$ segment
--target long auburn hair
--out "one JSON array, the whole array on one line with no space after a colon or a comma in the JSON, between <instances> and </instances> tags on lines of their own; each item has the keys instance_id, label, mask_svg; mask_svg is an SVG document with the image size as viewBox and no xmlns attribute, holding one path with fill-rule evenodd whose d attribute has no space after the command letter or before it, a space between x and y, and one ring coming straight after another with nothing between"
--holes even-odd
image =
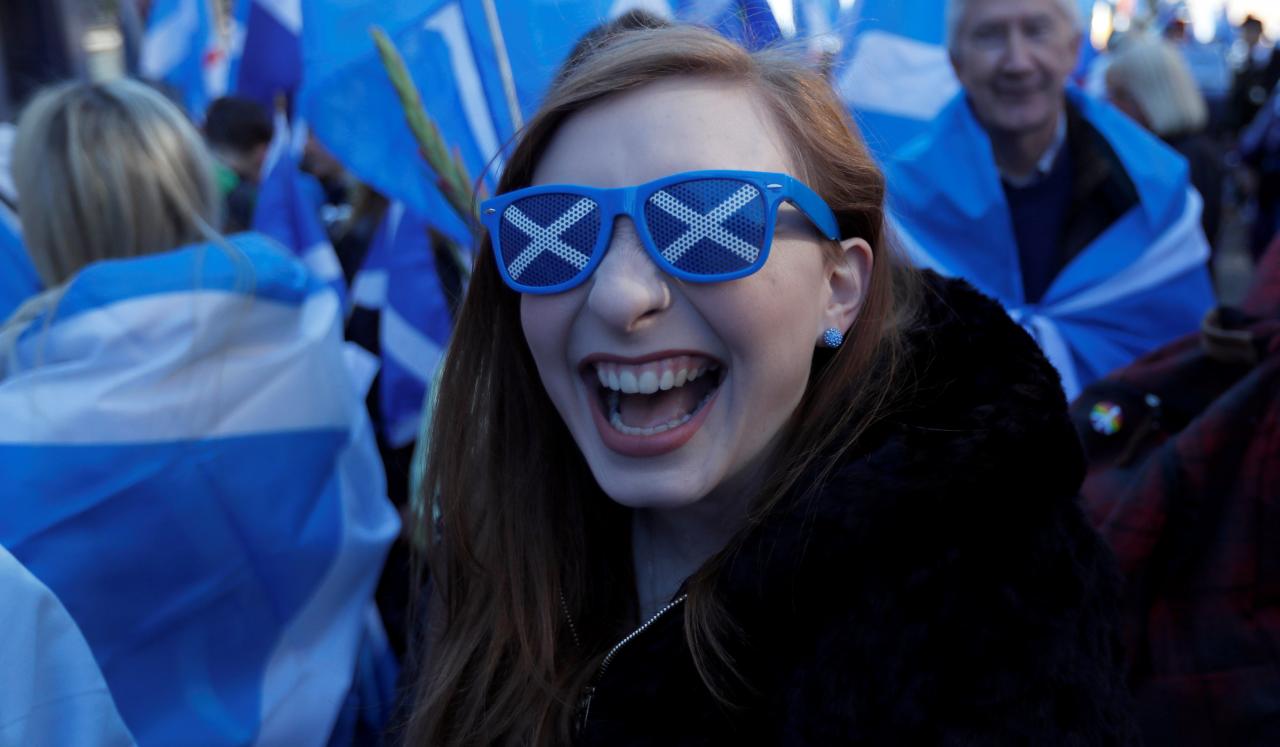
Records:
<instances>
[{"instance_id":1,"label":"long auburn hair","mask_svg":"<svg viewBox=\"0 0 1280 747\"><path fill-rule=\"evenodd\" d=\"M622 636L636 613L630 543L630 513L602 493L541 383L520 324L520 297L501 282L487 236L482 243L439 384L421 505L434 507L439 522L423 518L431 587L416 701L404 729L409 743L438 745L561 744L570 741L575 707L608 648ZM614 94L676 76L711 76L748 87L771 109L801 178L830 204L844 237L862 237L876 255L861 312L838 351L817 350L807 390L786 428L779 456L736 539L688 580L684 620L687 641L703 681L723 701L737 674L725 649L735 629L715 592L715 580L743 536L795 489L803 474L824 475L884 413L901 381L902 331L915 309L916 277L893 253L884 230L884 178L853 131L852 122L821 75L782 51L751 53L705 29L675 26L610 34L563 72L520 137L500 180L499 193L528 186L550 139L569 116ZM840 246L829 242L833 261Z\"/></svg>"}]
</instances>

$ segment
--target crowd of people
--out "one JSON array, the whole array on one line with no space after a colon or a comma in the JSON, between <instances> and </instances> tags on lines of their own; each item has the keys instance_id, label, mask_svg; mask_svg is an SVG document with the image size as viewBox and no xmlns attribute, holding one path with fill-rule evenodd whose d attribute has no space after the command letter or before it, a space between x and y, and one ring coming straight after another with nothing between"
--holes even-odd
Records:
<instances>
[{"instance_id":1,"label":"crowd of people","mask_svg":"<svg viewBox=\"0 0 1280 747\"><path fill-rule=\"evenodd\" d=\"M355 282L389 213L388 200L352 177L314 136L301 149L303 207L323 225L341 277L322 278L259 230L275 206L259 199L289 108L229 97L212 102L199 128L158 90L135 80L60 83L39 93L0 140L0 214L21 228L5 236L0 277L0 314L0 629L0 745L265 744L574 745L844 744L1267 745L1280 743L1279 552L1280 430L1280 52L1249 17L1229 96L1208 103L1172 34L1130 34L1095 63L1099 92L1076 85L1085 26L1076 0L949 0L945 51L961 87L924 134L878 164L822 71L788 47L749 51L712 31L632 11L584 37L509 150L493 196L479 202L474 264L460 268L446 239L424 236L454 328L416 443L388 438L377 387L380 319L334 292ZM1240 303L1222 304L1214 279L1233 224L1254 264L1252 288Z\"/></svg>"}]
</instances>

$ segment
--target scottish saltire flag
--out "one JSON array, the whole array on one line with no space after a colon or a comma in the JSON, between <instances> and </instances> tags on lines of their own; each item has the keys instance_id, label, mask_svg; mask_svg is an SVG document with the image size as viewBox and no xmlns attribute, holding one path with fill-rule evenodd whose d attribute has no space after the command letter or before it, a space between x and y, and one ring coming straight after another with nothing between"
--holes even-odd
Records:
<instances>
[{"instance_id":1,"label":"scottish saltire flag","mask_svg":"<svg viewBox=\"0 0 1280 747\"><path fill-rule=\"evenodd\" d=\"M963 96L954 98L926 135L906 146L886 165L892 227L914 260L943 274L962 277L999 301L1035 338L1060 373L1068 398L1074 398L1088 383L1173 339L1196 329L1215 301L1207 269L1209 246L1200 228L1201 199L1188 182L1188 165L1183 158L1108 105L1071 89L1067 97L1111 146L1138 191L1139 203L1093 241L1060 272L1038 303L1028 303L1023 292L1020 259L1009 212L989 140Z\"/></svg>"},{"instance_id":2,"label":"scottish saltire flag","mask_svg":"<svg viewBox=\"0 0 1280 747\"><path fill-rule=\"evenodd\" d=\"M402 201L417 215L429 216L436 227L459 243L470 243L473 229L453 211L436 187L436 181L406 123L403 110L377 54L369 29L376 24L385 30L402 53L430 114L450 148L458 151L474 179L486 174L491 185L493 173L485 169L513 128L506 106L494 108L488 90L502 91L482 17L469 24L469 14L483 14L482 4L431 0L303 0L303 53L306 75L298 106L316 135L354 175L388 196Z\"/></svg>"},{"instance_id":3,"label":"scottish saltire flag","mask_svg":"<svg viewBox=\"0 0 1280 747\"><path fill-rule=\"evenodd\" d=\"M141 49L140 70L143 77L166 84L178 93L188 113L197 121L201 121L209 103L224 93L226 86L226 58L218 37L213 9L208 0L155 0L151 8Z\"/></svg>"},{"instance_id":4,"label":"scottish saltire flag","mask_svg":"<svg viewBox=\"0 0 1280 747\"><path fill-rule=\"evenodd\" d=\"M385 497L384 476L362 401L373 370L344 349L337 295L262 237L248 234L233 238L233 249L213 243L145 257L96 263L84 269L25 327L10 327L0 343L0 502L0 545L63 606L71 621L53 619L45 634L68 635L72 624L91 651L122 723L139 745L326 745L355 681L359 651L369 640L371 595L387 548L398 532L398 515ZM6 661L0 693L27 686Z\"/></svg>"},{"instance_id":5,"label":"scottish saltire flag","mask_svg":"<svg viewBox=\"0 0 1280 747\"><path fill-rule=\"evenodd\" d=\"M724 36L749 49L760 49L781 39L782 33L776 18L767 0L677 0L677 16L680 20L712 27Z\"/></svg>"},{"instance_id":6,"label":"scottish saltire flag","mask_svg":"<svg viewBox=\"0 0 1280 747\"><path fill-rule=\"evenodd\" d=\"M302 30L302 0L236 0L233 16L231 46L229 56L228 91L235 95L257 101L269 111L274 110L277 96L292 98L301 84L302 74L301 34Z\"/></svg>"},{"instance_id":7,"label":"scottish saltire flag","mask_svg":"<svg viewBox=\"0 0 1280 747\"><path fill-rule=\"evenodd\" d=\"M291 128L283 117L277 117L273 140L264 164L264 175L254 209L253 228L279 242L292 252L317 278L333 287L345 305L347 292L343 270L321 218L323 191L315 177L300 170L299 165L302 151L307 139L305 127Z\"/></svg>"},{"instance_id":8,"label":"scottish saltire flag","mask_svg":"<svg viewBox=\"0 0 1280 747\"><path fill-rule=\"evenodd\" d=\"M843 36L845 29L850 26L844 18L845 14L839 0L795 0L793 7L795 33L798 38L808 40L810 48L817 51L838 51L843 48L844 41Z\"/></svg>"},{"instance_id":9,"label":"scottish saltire flag","mask_svg":"<svg viewBox=\"0 0 1280 747\"><path fill-rule=\"evenodd\" d=\"M452 319L437 270L435 256L428 233L428 222L404 209L392 209L385 227L385 254L370 256L375 262L385 262L385 296L381 314L379 333L382 366L379 397L386 439L395 448L401 447L417 439L424 402L444 353L452 327Z\"/></svg>"},{"instance_id":10,"label":"scottish saltire flag","mask_svg":"<svg viewBox=\"0 0 1280 747\"><path fill-rule=\"evenodd\" d=\"M369 248L351 283L351 305L379 313L386 305L389 261L394 240L405 209L403 203L395 202L388 207L386 215L372 238Z\"/></svg>"},{"instance_id":11,"label":"scottish saltire flag","mask_svg":"<svg viewBox=\"0 0 1280 747\"><path fill-rule=\"evenodd\" d=\"M675 9L667 0L538 0L493 4L496 16L487 16L484 3L453 0L303 0L303 53L306 75L299 106L318 137L357 176L431 221L434 227L461 244L472 242L471 228L454 214L435 187L435 179L425 161L407 162L404 154L419 152L367 30L375 24L385 29L400 50L446 143L459 151L471 174L491 189L502 166L504 149L516 132L517 124L533 114L569 51L585 33L633 8L708 24L741 41L760 45L779 38L778 25L765 0L677 0Z\"/></svg>"},{"instance_id":12,"label":"scottish saltire flag","mask_svg":"<svg viewBox=\"0 0 1280 747\"><path fill-rule=\"evenodd\" d=\"M75 745L85 747L132 747L135 743L116 707L98 664L76 623L55 595L0 545L0 626L0 661L4 662L0 691L0 745Z\"/></svg>"},{"instance_id":13,"label":"scottish saltire flag","mask_svg":"<svg viewBox=\"0 0 1280 747\"><path fill-rule=\"evenodd\" d=\"M861 0L855 6L849 28L851 32L834 73L835 88L843 101L853 112L868 146L881 162L915 136L922 134L959 88L944 45L946 0Z\"/></svg>"}]
</instances>

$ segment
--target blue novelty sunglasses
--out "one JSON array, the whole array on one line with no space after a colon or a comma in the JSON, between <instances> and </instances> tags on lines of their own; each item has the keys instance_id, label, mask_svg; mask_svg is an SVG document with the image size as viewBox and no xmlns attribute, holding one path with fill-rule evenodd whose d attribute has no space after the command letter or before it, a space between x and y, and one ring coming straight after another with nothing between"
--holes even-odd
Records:
<instances>
[{"instance_id":1,"label":"blue novelty sunglasses","mask_svg":"<svg viewBox=\"0 0 1280 747\"><path fill-rule=\"evenodd\" d=\"M828 240L838 239L837 220L828 205L810 188L787 174L750 171L708 170L679 173L633 187L604 189L575 185L546 185L515 190L482 202L480 218L488 231L503 281L518 293L555 294L580 285L595 270L608 247L617 216L629 215L648 254L663 271L686 282L701 283L728 281L754 273L767 261L779 206L784 200L796 206Z\"/></svg>"}]
</instances>

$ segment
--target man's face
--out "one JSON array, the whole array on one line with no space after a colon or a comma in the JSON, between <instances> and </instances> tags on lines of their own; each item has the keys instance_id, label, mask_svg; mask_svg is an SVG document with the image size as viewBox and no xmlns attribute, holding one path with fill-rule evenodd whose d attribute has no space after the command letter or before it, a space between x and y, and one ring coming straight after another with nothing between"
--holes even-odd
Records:
<instances>
[{"instance_id":1,"label":"man's face","mask_svg":"<svg viewBox=\"0 0 1280 747\"><path fill-rule=\"evenodd\" d=\"M953 38L950 52L952 64L980 121L993 134L1017 135L1055 127L1063 107L1065 82L1076 65L1081 37L1057 0L969 0Z\"/></svg>"},{"instance_id":2,"label":"man's face","mask_svg":"<svg viewBox=\"0 0 1280 747\"><path fill-rule=\"evenodd\" d=\"M1247 46L1251 48L1261 42L1262 32L1262 28L1261 24L1254 24L1250 23L1243 26L1242 31L1242 36Z\"/></svg>"}]
</instances>

